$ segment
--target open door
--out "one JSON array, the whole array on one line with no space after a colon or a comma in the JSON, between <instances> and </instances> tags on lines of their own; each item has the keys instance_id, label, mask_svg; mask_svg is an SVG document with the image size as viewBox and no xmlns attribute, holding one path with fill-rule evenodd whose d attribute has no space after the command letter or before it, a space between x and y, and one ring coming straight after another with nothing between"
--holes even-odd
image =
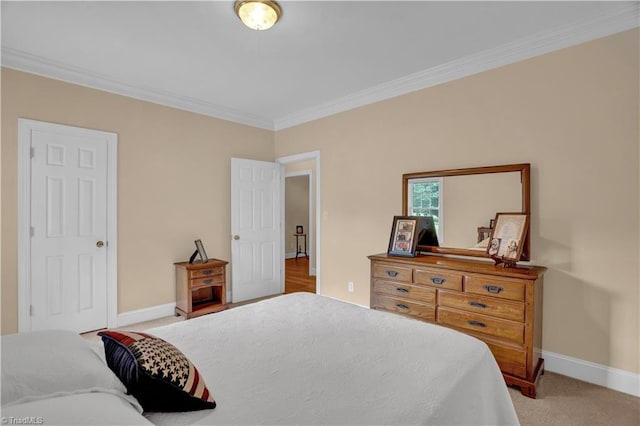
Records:
<instances>
[{"instance_id":1,"label":"open door","mask_svg":"<svg viewBox=\"0 0 640 426\"><path fill-rule=\"evenodd\" d=\"M282 277L282 251L280 246L281 230L281 164L252 160L232 158L231 163L232 174L231 181L231 220L232 244L231 273L232 280L231 291L231 302L237 302L277 294L285 292Z\"/></svg>"}]
</instances>

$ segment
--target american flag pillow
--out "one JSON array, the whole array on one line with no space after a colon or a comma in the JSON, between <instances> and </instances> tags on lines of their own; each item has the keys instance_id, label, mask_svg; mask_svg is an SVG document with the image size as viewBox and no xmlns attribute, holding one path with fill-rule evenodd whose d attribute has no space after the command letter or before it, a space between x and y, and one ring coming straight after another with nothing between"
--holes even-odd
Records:
<instances>
[{"instance_id":1,"label":"american flag pillow","mask_svg":"<svg viewBox=\"0 0 640 426\"><path fill-rule=\"evenodd\" d=\"M181 351L171 344L157 337L146 333L126 331L103 331L98 333L103 339L107 363L111 370L117 375L127 388L128 392L137 399L145 411L163 412L190 411L215 408L216 404L202 377L194 365Z\"/></svg>"}]
</instances>

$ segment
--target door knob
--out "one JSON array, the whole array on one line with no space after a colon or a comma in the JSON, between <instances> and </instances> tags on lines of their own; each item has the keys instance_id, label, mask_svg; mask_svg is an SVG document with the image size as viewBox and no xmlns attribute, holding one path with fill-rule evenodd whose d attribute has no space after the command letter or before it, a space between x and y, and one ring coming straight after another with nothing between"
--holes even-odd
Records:
<instances>
[{"instance_id":1,"label":"door knob","mask_svg":"<svg viewBox=\"0 0 640 426\"><path fill-rule=\"evenodd\" d=\"M238 235L234 235L233 238L235 240L239 240L240 238L240 236Z\"/></svg>"},{"instance_id":2,"label":"door knob","mask_svg":"<svg viewBox=\"0 0 640 426\"><path fill-rule=\"evenodd\" d=\"M102 248L104 246L104 242L102 241L97 241L96 245L98 248Z\"/></svg>"}]
</instances>

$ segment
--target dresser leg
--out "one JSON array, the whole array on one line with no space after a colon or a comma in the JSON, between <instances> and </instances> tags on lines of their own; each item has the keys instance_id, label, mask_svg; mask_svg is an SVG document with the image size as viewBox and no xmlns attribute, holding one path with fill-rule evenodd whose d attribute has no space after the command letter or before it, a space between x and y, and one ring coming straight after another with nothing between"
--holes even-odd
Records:
<instances>
[{"instance_id":1,"label":"dresser leg","mask_svg":"<svg viewBox=\"0 0 640 426\"><path fill-rule=\"evenodd\" d=\"M535 385L532 385L528 386L520 386L521 394L530 398L535 399L536 397L536 389Z\"/></svg>"},{"instance_id":2,"label":"dresser leg","mask_svg":"<svg viewBox=\"0 0 640 426\"><path fill-rule=\"evenodd\" d=\"M535 399L537 394L536 389L536 384L539 378L544 372L544 360L540 357L534 371L533 378L534 379L530 381L504 373L503 372L503 376L507 385L511 386L515 386L519 387L522 395Z\"/></svg>"}]
</instances>

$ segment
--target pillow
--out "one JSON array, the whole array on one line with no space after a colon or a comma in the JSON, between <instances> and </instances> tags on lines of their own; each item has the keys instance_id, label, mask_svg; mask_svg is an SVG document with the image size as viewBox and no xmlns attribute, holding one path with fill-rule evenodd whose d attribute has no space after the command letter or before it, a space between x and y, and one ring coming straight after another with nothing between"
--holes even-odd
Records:
<instances>
[{"instance_id":1,"label":"pillow","mask_svg":"<svg viewBox=\"0 0 640 426\"><path fill-rule=\"evenodd\" d=\"M79 425L95 425L99 424L112 426L119 425L127 426L140 425L153 425L141 413L140 406L131 404L132 397L124 394L118 395L99 392L90 392L53 397L1 407L3 424Z\"/></svg>"},{"instance_id":2,"label":"pillow","mask_svg":"<svg viewBox=\"0 0 640 426\"><path fill-rule=\"evenodd\" d=\"M130 392L140 403L145 411L190 411L215 408L216 403L197 369L185 355L173 345L161 339L146 333L123 331L104 331L98 333L103 339L107 364L122 381Z\"/></svg>"},{"instance_id":3,"label":"pillow","mask_svg":"<svg viewBox=\"0 0 640 426\"><path fill-rule=\"evenodd\" d=\"M8 335L2 336L0 341L2 358L1 381L2 385L1 398L2 405L37 400L54 395L69 394L101 390L124 395L127 390L86 340L73 331L55 330L47 330Z\"/></svg>"}]
</instances>

